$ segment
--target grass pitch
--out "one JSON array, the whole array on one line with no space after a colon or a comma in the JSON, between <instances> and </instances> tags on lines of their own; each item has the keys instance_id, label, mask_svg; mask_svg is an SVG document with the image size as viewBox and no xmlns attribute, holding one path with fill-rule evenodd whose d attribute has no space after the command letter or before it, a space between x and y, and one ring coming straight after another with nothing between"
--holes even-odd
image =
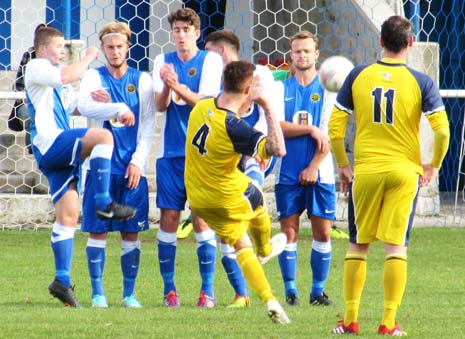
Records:
<instances>
[{"instance_id":1,"label":"grass pitch","mask_svg":"<svg viewBox=\"0 0 465 339\"><path fill-rule=\"evenodd\" d=\"M308 229L303 229L299 240L298 286L302 303L300 307L285 307L292 323L284 326L272 324L266 315L265 307L251 291L252 307L245 309L226 309L234 294L228 282L220 261L218 259L215 289L218 306L214 309L198 309L196 305L200 284L196 254L196 244L192 236L178 243L176 281L182 306L178 309L168 309L163 306L163 288L158 269L156 249L156 229L142 234L141 266L136 287L136 296L143 305L143 309L126 309L121 306L122 280L120 266L120 245L119 234L112 234L108 240L104 285L109 305L109 309L91 309L91 292L85 255L86 236L78 231L76 237L72 276L78 298L83 305L83 309L64 308L59 301L48 294L48 285L53 279L54 266L49 231L12 230L0 232L2 252L0 263L0 338L243 338L336 338L330 332L343 308L342 293L342 269L347 240L333 239L333 260L326 292L335 303L336 307L310 307L308 303L311 281L309 258L311 235ZM410 338L463 338L463 315L465 311L465 229L441 227L413 229L408 256L409 263L407 288L398 314L399 325L408 332ZM382 291L381 282L383 263L382 245L378 243L373 245L368 260L368 273L359 317L360 331L359 338L379 338L376 334L382 311ZM278 262L275 258L264 268L275 293L283 302L283 288Z\"/></svg>"}]
</instances>

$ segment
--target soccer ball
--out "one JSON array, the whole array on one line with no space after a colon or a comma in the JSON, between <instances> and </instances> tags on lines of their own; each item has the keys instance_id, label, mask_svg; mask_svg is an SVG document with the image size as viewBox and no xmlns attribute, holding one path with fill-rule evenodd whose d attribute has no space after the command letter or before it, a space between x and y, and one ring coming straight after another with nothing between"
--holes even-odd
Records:
<instances>
[{"instance_id":1,"label":"soccer ball","mask_svg":"<svg viewBox=\"0 0 465 339\"><path fill-rule=\"evenodd\" d=\"M333 92L338 92L342 85L345 79L349 73L354 67L353 63L350 60L343 56L338 55L336 56L332 56L324 60L320 67L319 72L320 82L323 87L327 90Z\"/></svg>"}]
</instances>

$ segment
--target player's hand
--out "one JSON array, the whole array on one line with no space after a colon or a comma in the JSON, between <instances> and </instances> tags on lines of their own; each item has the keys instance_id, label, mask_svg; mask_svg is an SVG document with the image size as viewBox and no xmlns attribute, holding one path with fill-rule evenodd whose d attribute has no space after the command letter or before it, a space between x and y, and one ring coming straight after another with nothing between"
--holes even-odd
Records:
<instances>
[{"instance_id":1,"label":"player's hand","mask_svg":"<svg viewBox=\"0 0 465 339\"><path fill-rule=\"evenodd\" d=\"M317 147L321 152L326 153L330 150L330 143L327 136L317 127L315 126L310 126L310 129L309 133L311 137L315 140Z\"/></svg>"},{"instance_id":2,"label":"player's hand","mask_svg":"<svg viewBox=\"0 0 465 339\"><path fill-rule=\"evenodd\" d=\"M264 107L267 103L263 88L261 85L260 81L260 77L257 75L255 75L252 82L251 87L248 98L247 99L247 105L250 107L253 102L257 103L259 105Z\"/></svg>"},{"instance_id":3,"label":"player's hand","mask_svg":"<svg viewBox=\"0 0 465 339\"><path fill-rule=\"evenodd\" d=\"M165 64L161 67L160 72L160 76L166 87L170 88L174 87L178 82L178 78L177 74L174 69L174 66L171 64Z\"/></svg>"},{"instance_id":4,"label":"player's hand","mask_svg":"<svg viewBox=\"0 0 465 339\"><path fill-rule=\"evenodd\" d=\"M420 178L420 187L424 187L430 184L431 181L435 179L435 178L438 174L438 169L431 166L431 164L424 164L422 165L424 173L423 174Z\"/></svg>"},{"instance_id":5,"label":"player's hand","mask_svg":"<svg viewBox=\"0 0 465 339\"><path fill-rule=\"evenodd\" d=\"M254 157L254 158L257 163L258 164L261 171L264 171L266 168L267 161L262 159L261 157L257 156Z\"/></svg>"},{"instance_id":6,"label":"player's hand","mask_svg":"<svg viewBox=\"0 0 465 339\"><path fill-rule=\"evenodd\" d=\"M141 171L139 167L135 165L130 163L127 168L125 174L125 178L127 181L127 187L130 189L136 189L139 184L141 175Z\"/></svg>"},{"instance_id":7,"label":"player's hand","mask_svg":"<svg viewBox=\"0 0 465 339\"><path fill-rule=\"evenodd\" d=\"M318 178L318 168L314 168L311 166L309 166L303 170L299 175L299 181L301 185L304 185L315 184Z\"/></svg>"},{"instance_id":8,"label":"player's hand","mask_svg":"<svg viewBox=\"0 0 465 339\"><path fill-rule=\"evenodd\" d=\"M135 123L135 117L132 111L126 111L128 112L124 112L119 118L119 121L123 124L127 126L133 126Z\"/></svg>"},{"instance_id":9,"label":"player's hand","mask_svg":"<svg viewBox=\"0 0 465 339\"><path fill-rule=\"evenodd\" d=\"M93 47L88 47L85 52L85 57L91 60L92 61L97 59L99 55L99 50L97 48Z\"/></svg>"},{"instance_id":10,"label":"player's hand","mask_svg":"<svg viewBox=\"0 0 465 339\"><path fill-rule=\"evenodd\" d=\"M340 181L340 190L346 197L348 193L353 179L353 173L349 165L347 166L338 168L338 172Z\"/></svg>"},{"instance_id":11,"label":"player's hand","mask_svg":"<svg viewBox=\"0 0 465 339\"><path fill-rule=\"evenodd\" d=\"M111 98L109 93L104 88L100 88L100 89L90 92L90 95L93 100L97 102L104 103L109 103L111 102Z\"/></svg>"}]
</instances>

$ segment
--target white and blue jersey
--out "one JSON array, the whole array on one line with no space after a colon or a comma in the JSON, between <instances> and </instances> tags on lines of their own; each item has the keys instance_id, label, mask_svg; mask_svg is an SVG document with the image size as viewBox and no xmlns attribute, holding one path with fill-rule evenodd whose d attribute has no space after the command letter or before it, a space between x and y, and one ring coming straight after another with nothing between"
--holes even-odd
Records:
<instances>
[{"instance_id":1,"label":"white and blue jersey","mask_svg":"<svg viewBox=\"0 0 465 339\"><path fill-rule=\"evenodd\" d=\"M28 64L25 75L25 83L28 108L31 120L31 134L32 150L39 168L48 179L52 201L54 205L66 192L72 183L79 179L79 167L82 144L80 140L85 134L88 129L70 129L69 121L71 113L75 110L77 99L71 85L63 85L60 67L52 65L46 58L32 59Z\"/></svg>"},{"instance_id":2,"label":"white and blue jersey","mask_svg":"<svg viewBox=\"0 0 465 339\"><path fill-rule=\"evenodd\" d=\"M276 165L276 179L275 194L279 219L286 218L294 214L300 214L306 209L308 214L331 220L335 220L335 183L333 161L330 152L321 163L318 170L318 177L316 183L311 185L304 185L300 184L299 176L304 169L308 167L314 157L317 145L314 139L309 135L285 138L286 154L283 158L278 159ZM302 86L293 76L278 84L277 96L281 98L277 111L278 121L285 121L295 124L316 126L327 135L327 127L332 108L337 94L325 91L321 84L317 75L308 86Z\"/></svg>"},{"instance_id":3,"label":"white and blue jersey","mask_svg":"<svg viewBox=\"0 0 465 339\"><path fill-rule=\"evenodd\" d=\"M295 124L304 125L312 125L318 127L327 135L327 126L336 94L324 90L317 76L309 85L303 86L297 82L296 77L291 77L277 84L279 89L278 94L281 98L280 103L283 107L277 109L278 121L287 121ZM285 156L277 161L277 184L294 185L299 184L299 175L310 163L315 153L316 143L314 139L309 135L284 139L287 152ZM331 154L328 154L324 161L320 164L318 181L325 183L334 183L334 169Z\"/></svg>"},{"instance_id":4,"label":"white and blue jersey","mask_svg":"<svg viewBox=\"0 0 465 339\"><path fill-rule=\"evenodd\" d=\"M95 213L94 187L91 176L87 174L83 202L83 217L81 229L90 232L101 233L116 230L130 232L137 232L148 228L148 187L146 177L146 162L149 156L155 129L155 109L151 79L149 75L134 68L129 67L124 75L118 79L111 75L105 65L99 68L88 70L82 79L78 107L82 115L88 118L95 119L97 124L111 132L114 139L114 147L111 162L111 177L110 194L113 200L137 208L137 213L135 217L126 221L109 221L99 220ZM142 171L139 186L132 190L127 187L127 181L125 177L126 170L130 163L136 166ZM110 103L96 102L91 98L90 93L103 87L110 95L111 99ZM118 121L119 116L130 110L135 116L135 124L131 126L126 126Z\"/></svg>"},{"instance_id":5,"label":"white and blue jersey","mask_svg":"<svg viewBox=\"0 0 465 339\"><path fill-rule=\"evenodd\" d=\"M154 62L153 81L154 92L160 92L164 89L164 84L160 77L160 68L165 64L172 64L178 77L178 82L186 87L192 92L202 94L206 96L215 96L219 93L223 66L221 58L217 53L199 50L193 58L185 62L178 58L177 52L166 53L157 56ZM176 158L185 156L185 144L188 118L192 107L188 104L173 91L171 101L164 116L163 125L161 131L159 151L158 158Z\"/></svg>"}]
</instances>

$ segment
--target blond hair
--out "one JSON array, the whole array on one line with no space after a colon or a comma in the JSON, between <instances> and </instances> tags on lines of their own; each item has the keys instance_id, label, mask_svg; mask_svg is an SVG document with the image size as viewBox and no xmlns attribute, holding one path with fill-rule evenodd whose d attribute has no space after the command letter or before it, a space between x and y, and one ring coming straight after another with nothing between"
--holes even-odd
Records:
<instances>
[{"instance_id":1,"label":"blond hair","mask_svg":"<svg viewBox=\"0 0 465 339\"><path fill-rule=\"evenodd\" d=\"M99 34L99 39L103 44L103 40L106 36L117 35L124 36L127 38L128 44L130 43L131 33L131 31L127 23L113 21L106 24L100 29Z\"/></svg>"}]
</instances>

